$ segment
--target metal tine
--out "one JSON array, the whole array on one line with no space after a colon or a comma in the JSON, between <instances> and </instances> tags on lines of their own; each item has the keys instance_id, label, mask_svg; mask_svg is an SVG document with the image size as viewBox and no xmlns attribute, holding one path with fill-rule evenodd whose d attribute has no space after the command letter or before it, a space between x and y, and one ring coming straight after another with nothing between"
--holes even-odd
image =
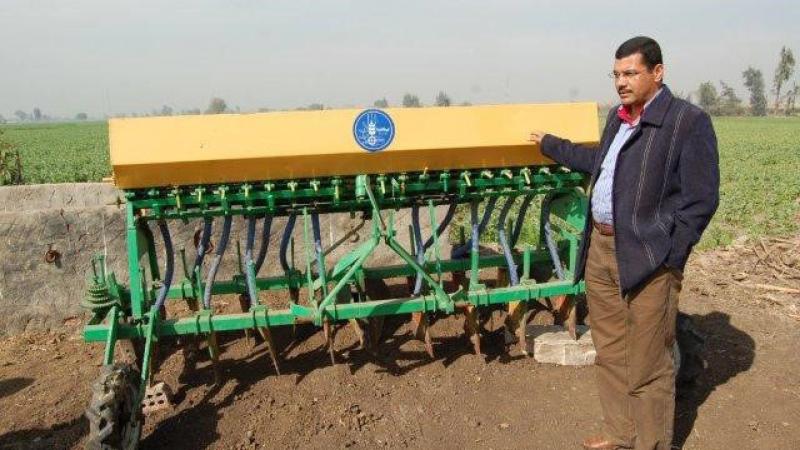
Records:
<instances>
[{"instance_id":1,"label":"metal tine","mask_svg":"<svg viewBox=\"0 0 800 450\"><path fill-rule=\"evenodd\" d=\"M323 333L325 337L327 350L328 350L331 362L332 365L336 365L336 358L334 346L334 333L333 326L327 319L323 321Z\"/></svg>"},{"instance_id":2,"label":"metal tine","mask_svg":"<svg viewBox=\"0 0 800 450\"><path fill-rule=\"evenodd\" d=\"M165 256L165 264L160 286L157 293L153 308L158 311L159 318L163 319L167 317L164 306L174 275L174 252L172 240L166 220L160 218L157 222L164 246ZM149 367L152 372L159 365L159 358L158 345L154 345L150 357L150 362ZM148 377L149 383L153 381L152 377Z\"/></svg>"},{"instance_id":3,"label":"metal tine","mask_svg":"<svg viewBox=\"0 0 800 450\"><path fill-rule=\"evenodd\" d=\"M232 216L229 215L224 217L223 228L207 277L203 300L203 307L207 310L211 308L211 297L214 280L218 271L229 240L232 223ZM219 347L217 341L216 333L212 331L208 337L208 342L209 352L213 365L215 384L219 383L221 379L219 371Z\"/></svg>"},{"instance_id":4,"label":"metal tine","mask_svg":"<svg viewBox=\"0 0 800 450\"><path fill-rule=\"evenodd\" d=\"M478 209L478 202L473 200L470 204L470 212L472 235L468 244L471 248L471 255L472 261L470 279L470 288L478 284L478 280L477 255L479 242L480 232L477 209ZM475 306L470 304L465 307L465 322L464 326L465 332L469 340L473 344L473 349L476 355L481 355L480 340L481 336L477 310Z\"/></svg>"},{"instance_id":5,"label":"metal tine","mask_svg":"<svg viewBox=\"0 0 800 450\"><path fill-rule=\"evenodd\" d=\"M250 310L253 305L258 303L258 291L255 283L253 254L256 226L256 216L248 216L247 220L244 259L244 267L243 269L246 281L247 293L239 296L239 301L242 312L246 312ZM253 342L251 339L251 334L249 329L243 329L248 346L252 348ZM241 271L241 259L239 262Z\"/></svg>"},{"instance_id":6,"label":"metal tine","mask_svg":"<svg viewBox=\"0 0 800 450\"><path fill-rule=\"evenodd\" d=\"M542 228L546 245L549 252L556 276L560 280L565 280L565 275L561 263L550 222L550 208L552 201L557 197L553 195L548 195L543 202L541 215L542 219ZM555 304L554 311L555 316L565 321L569 333L572 338L577 340L576 319L576 308L573 300L563 295L553 298Z\"/></svg>"},{"instance_id":7,"label":"metal tine","mask_svg":"<svg viewBox=\"0 0 800 450\"><path fill-rule=\"evenodd\" d=\"M497 221L498 239L503 252L507 267L501 272L507 275L507 281L510 286L515 286L519 284L519 276L517 272L517 266L514 260L512 252L512 246L509 244L506 232L506 220L509 212L517 197L516 195L509 195L505 201ZM525 346L525 334L524 330L525 324L524 318L527 311L527 302L509 302L508 309L505 321L505 340L506 344L510 344L516 340L519 348L523 354L527 353ZM514 230L509 232L513 241Z\"/></svg>"},{"instance_id":8,"label":"metal tine","mask_svg":"<svg viewBox=\"0 0 800 450\"><path fill-rule=\"evenodd\" d=\"M287 275L294 270L294 243L292 236L297 217L295 212L291 212L288 217L282 234L279 253L279 259L281 267L285 274ZM299 299L299 287L289 287L290 301L295 304ZM291 245L292 261L291 265L290 265L287 254ZM293 328L293 335L294 333L294 326Z\"/></svg>"},{"instance_id":9,"label":"metal tine","mask_svg":"<svg viewBox=\"0 0 800 450\"><path fill-rule=\"evenodd\" d=\"M199 239L197 240L196 255L189 278L194 286L195 292L201 292L205 290L202 287L202 266L205 256L208 252L212 232L213 216L205 216L203 219L203 225ZM183 343L184 365L193 369L199 351L198 336L194 335L187 335L182 337ZM187 307L196 314L199 310L199 299L195 297L186 298Z\"/></svg>"},{"instance_id":10,"label":"metal tine","mask_svg":"<svg viewBox=\"0 0 800 450\"><path fill-rule=\"evenodd\" d=\"M530 308L529 302L524 301L522 302L510 302L508 305L508 313L506 319L506 343L509 344L516 339L518 351L523 355L527 356L529 355L526 338L526 326L533 312ZM535 195L533 194L527 194L523 198L518 211L517 216L510 233L510 247L514 248L517 243L523 227L525 218L530 205ZM530 268L530 251L526 250L524 254L523 275L523 279L528 279Z\"/></svg>"},{"instance_id":11,"label":"metal tine","mask_svg":"<svg viewBox=\"0 0 800 450\"><path fill-rule=\"evenodd\" d=\"M270 214L265 214L263 221L260 249L255 264L254 273L257 275L260 271L268 251L270 241L271 229L274 217ZM262 327L257 330L266 344L268 352L271 358L276 373L280 376L280 368L278 363L277 350L272 339L271 332L268 327Z\"/></svg>"},{"instance_id":12,"label":"metal tine","mask_svg":"<svg viewBox=\"0 0 800 450\"><path fill-rule=\"evenodd\" d=\"M318 275L320 283L321 298L326 298L328 294L328 289L326 277L326 270L324 258L324 251L322 246L321 231L318 212L311 212L311 219L313 246L314 255L316 260ZM332 365L336 365L335 344L335 327L326 319L323 323L323 330L326 340L326 344L330 357ZM311 261L309 257L308 266L310 274ZM304 216L307 217L307 213L304 209ZM348 291L339 291L342 292L350 292ZM315 293L309 293L316 295Z\"/></svg>"}]
</instances>

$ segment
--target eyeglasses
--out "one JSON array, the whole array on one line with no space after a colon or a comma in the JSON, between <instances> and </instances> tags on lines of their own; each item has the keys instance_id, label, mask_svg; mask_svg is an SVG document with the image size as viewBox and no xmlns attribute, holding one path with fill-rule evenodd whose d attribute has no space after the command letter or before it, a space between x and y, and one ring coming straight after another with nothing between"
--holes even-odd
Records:
<instances>
[{"instance_id":1,"label":"eyeglasses","mask_svg":"<svg viewBox=\"0 0 800 450\"><path fill-rule=\"evenodd\" d=\"M628 70L621 73L615 72L608 73L608 77L613 80L617 80L621 78L625 80L630 80L635 78L643 72L632 70Z\"/></svg>"}]
</instances>

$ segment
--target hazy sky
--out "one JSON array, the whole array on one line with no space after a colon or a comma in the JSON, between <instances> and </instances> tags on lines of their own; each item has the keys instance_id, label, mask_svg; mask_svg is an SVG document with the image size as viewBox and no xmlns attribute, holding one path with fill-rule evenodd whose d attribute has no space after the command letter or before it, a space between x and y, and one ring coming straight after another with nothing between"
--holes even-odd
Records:
<instances>
[{"instance_id":1,"label":"hazy sky","mask_svg":"<svg viewBox=\"0 0 800 450\"><path fill-rule=\"evenodd\" d=\"M385 96L391 104L398 104L404 92L414 93L429 105L439 90L445 90L455 102L492 103L588 100L610 103L615 97L608 74L616 46L632 35L646 34L658 39L664 52L668 84L676 91L690 92L703 80L731 82L743 99L747 97L741 85L741 73L749 64L763 71L769 87L781 45L787 45L800 57L800 9L795 1L683 1L661 2L543 1L232 1L0 0L0 114L10 117L17 108L29 112L37 105L45 114L70 117L85 111L91 116L130 112L147 112L167 104L176 110L206 107L211 96L219 96L244 111L268 108L291 108L316 102L335 107L371 105L375 99Z\"/></svg>"}]
</instances>

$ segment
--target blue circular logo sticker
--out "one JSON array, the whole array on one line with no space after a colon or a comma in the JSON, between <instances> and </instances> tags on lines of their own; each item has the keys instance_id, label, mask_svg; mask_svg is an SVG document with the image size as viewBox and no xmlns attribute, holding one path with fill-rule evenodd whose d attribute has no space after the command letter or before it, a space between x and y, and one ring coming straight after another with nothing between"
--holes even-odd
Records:
<instances>
[{"instance_id":1,"label":"blue circular logo sticker","mask_svg":"<svg viewBox=\"0 0 800 450\"><path fill-rule=\"evenodd\" d=\"M353 134L356 141L362 148L370 152L377 152L382 150L390 145L394 137L395 131L393 122L388 114L380 110L374 109L369 109L360 113L356 118L353 125Z\"/></svg>"}]
</instances>

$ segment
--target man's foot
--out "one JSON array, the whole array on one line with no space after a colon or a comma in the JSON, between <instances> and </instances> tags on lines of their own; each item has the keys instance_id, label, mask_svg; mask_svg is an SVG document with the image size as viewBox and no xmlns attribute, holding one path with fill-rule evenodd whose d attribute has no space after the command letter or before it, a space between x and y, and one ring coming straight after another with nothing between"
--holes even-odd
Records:
<instances>
[{"instance_id":1,"label":"man's foot","mask_svg":"<svg viewBox=\"0 0 800 450\"><path fill-rule=\"evenodd\" d=\"M614 444L607 438L601 435L587 437L583 442L584 449L591 450L615 450L619 448L618 446Z\"/></svg>"}]
</instances>

